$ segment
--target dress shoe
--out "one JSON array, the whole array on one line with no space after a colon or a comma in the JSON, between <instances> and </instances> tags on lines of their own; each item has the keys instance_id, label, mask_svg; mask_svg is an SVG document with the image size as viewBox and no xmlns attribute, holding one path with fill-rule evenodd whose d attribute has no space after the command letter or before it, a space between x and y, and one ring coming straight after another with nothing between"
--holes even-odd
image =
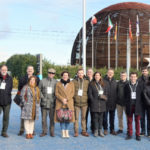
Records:
<instances>
[{"instance_id":1,"label":"dress shoe","mask_svg":"<svg viewBox=\"0 0 150 150\"><path fill-rule=\"evenodd\" d=\"M74 137L78 137L79 133L78 135L78 132L75 132L74 135Z\"/></svg>"},{"instance_id":2,"label":"dress shoe","mask_svg":"<svg viewBox=\"0 0 150 150\"><path fill-rule=\"evenodd\" d=\"M127 135L125 139L128 140L132 139L132 136L128 135Z\"/></svg>"},{"instance_id":3,"label":"dress shoe","mask_svg":"<svg viewBox=\"0 0 150 150\"><path fill-rule=\"evenodd\" d=\"M140 136L136 136L136 140L139 141L141 141L141 137Z\"/></svg>"},{"instance_id":4,"label":"dress shoe","mask_svg":"<svg viewBox=\"0 0 150 150\"><path fill-rule=\"evenodd\" d=\"M122 130L118 130L117 133L118 134L120 134L124 132Z\"/></svg>"},{"instance_id":5,"label":"dress shoe","mask_svg":"<svg viewBox=\"0 0 150 150\"><path fill-rule=\"evenodd\" d=\"M107 135L108 133L108 131L106 130L104 130L104 135Z\"/></svg>"},{"instance_id":6,"label":"dress shoe","mask_svg":"<svg viewBox=\"0 0 150 150\"><path fill-rule=\"evenodd\" d=\"M111 132L110 130L110 134L115 135L117 135L115 131L113 129Z\"/></svg>"},{"instance_id":7,"label":"dress shoe","mask_svg":"<svg viewBox=\"0 0 150 150\"><path fill-rule=\"evenodd\" d=\"M18 134L18 136L20 136L24 134L24 131L20 131Z\"/></svg>"},{"instance_id":8,"label":"dress shoe","mask_svg":"<svg viewBox=\"0 0 150 150\"><path fill-rule=\"evenodd\" d=\"M6 138L10 137L8 136L7 133L3 133L0 135Z\"/></svg>"},{"instance_id":9,"label":"dress shoe","mask_svg":"<svg viewBox=\"0 0 150 150\"><path fill-rule=\"evenodd\" d=\"M89 137L89 134L87 132L83 132L82 130L81 134L82 136Z\"/></svg>"},{"instance_id":10,"label":"dress shoe","mask_svg":"<svg viewBox=\"0 0 150 150\"><path fill-rule=\"evenodd\" d=\"M41 132L40 137L46 136L48 134L46 133L42 133Z\"/></svg>"}]
</instances>

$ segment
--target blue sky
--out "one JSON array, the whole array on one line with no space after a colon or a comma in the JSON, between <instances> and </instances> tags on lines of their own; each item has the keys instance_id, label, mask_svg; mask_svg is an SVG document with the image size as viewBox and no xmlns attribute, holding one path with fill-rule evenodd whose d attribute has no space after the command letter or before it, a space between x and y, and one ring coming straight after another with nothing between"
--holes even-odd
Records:
<instances>
[{"instance_id":1,"label":"blue sky","mask_svg":"<svg viewBox=\"0 0 150 150\"><path fill-rule=\"evenodd\" d=\"M82 0L0 0L0 58L0 62L8 59L11 55L16 54L20 54L29 53L33 54L42 53L45 58L56 64L66 65L70 60L73 43L77 34L82 26ZM115 4L121 2L128 2L124 0L86 0L86 21L94 14L104 8L110 5ZM131 0L134 2L140 2L150 4L150 0Z\"/></svg>"}]
</instances>

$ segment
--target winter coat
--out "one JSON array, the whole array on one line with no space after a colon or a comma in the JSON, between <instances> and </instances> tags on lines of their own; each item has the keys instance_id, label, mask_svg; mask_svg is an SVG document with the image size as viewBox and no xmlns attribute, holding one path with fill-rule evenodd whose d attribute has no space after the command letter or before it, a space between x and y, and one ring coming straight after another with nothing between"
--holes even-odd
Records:
<instances>
[{"instance_id":1,"label":"winter coat","mask_svg":"<svg viewBox=\"0 0 150 150\"><path fill-rule=\"evenodd\" d=\"M104 82L106 85L106 86L108 93L108 99L106 103L106 106L107 110L115 110L116 106L117 92L117 83L115 79L113 77L110 81L109 79L106 75L104 78Z\"/></svg>"},{"instance_id":2,"label":"winter coat","mask_svg":"<svg viewBox=\"0 0 150 150\"><path fill-rule=\"evenodd\" d=\"M144 104L148 107L150 108L150 84L146 85L143 91L144 99Z\"/></svg>"},{"instance_id":3,"label":"winter coat","mask_svg":"<svg viewBox=\"0 0 150 150\"><path fill-rule=\"evenodd\" d=\"M89 81L88 80L84 78L82 82L83 84L83 95L82 96L78 96L79 84L79 79L77 78L73 80L75 88L74 102L75 106L81 107L84 106L88 106L88 91Z\"/></svg>"},{"instance_id":4,"label":"winter coat","mask_svg":"<svg viewBox=\"0 0 150 150\"><path fill-rule=\"evenodd\" d=\"M125 87L124 90L125 88L124 95L125 93L126 108L126 113L127 115L131 115L132 106L131 91L129 84L130 84L129 82L128 85L127 83ZM135 111L135 115L141 115L141 104L142 90L140 83L138 81L138 84L136 88L136 96Z\"/></svg>"},{"instance_id":5,"label":"winter coat","mask_svg":"<svg viewBox=\"0 0 150 150\"><path fill-rule=\"evenodd\" d=\"M25 85L21 91L22 102L21 103L22 107L21 114L21 118L24 119L31 120L32 118L33 102L33 94L31 88L27 85ZM37 101L36 99L35 108L35 113L34 111L35 115L35 119L36 121L39 117L39 111L40 105L40 101ZM37 95L37 91L35 92L36 94L34 95Z\"/></svg>"},{"instance_id":6,"label":"winter coat","mask_svg":"<svg viewBox=\"0 0 150 150\"><path fill-rule=\"evenodd\" d=\"M124 89L125 85L128 83L127 79L124 83L121 79L119 82L118 80L117 87L117 99L116 103L121 106L125 106L126 102L125 104Z\"/></svg>"},{"instance_id":7,"label":"winter coat","mask_svg":"<svg viewBox=\"0 0 150 150\"><path fill-rule=\"evenodd\" d=\"M11 98L11 93L13 86L13 84L12 77L7 74L7 76L4 82L6 83L6 85L5 89L0 89L0 106L6 106L10 104L11 104L12 99ZM0 75L0 86L3 81L3 78L1 74Z\"/></svg>"},{"instance_id":8,"label":"winter coat","mask_svg":"<svg viewBox=\"0 0 150 150\"><path fill-rule=\"evenodd\" d=\"M105 112L106 110L106 100L100 98L98 91L95 84L97 83L93 82L90 82L88 91L88 95L90 102L90 108L91 112ZM103 89L104 93L103 93L107 98L107 89L104 85Z\"/></svg>"},{"instance_id":9,"label":"winter coat","mask_svg":"<svg viewBox=\"0 0 150 150\"><path fill-rule=\"evenodd\" d=\"M55 112L54 120L55 122L59 122L57 118L56 111L62 108L68 108L68 109L73 111L73 116L71 121L69 122L73 122L75 121L74 110L74 100L73 98L75 90L74 89L74 83L72 82L67 83L66 87L64 87L64 85L59 81L58 83L57 81L55 93L56 97L56 101ZM68 102L67 105L63 105L63 99L67 99Z\"/></svg>"},{"instance_id":10,"label":"winter coat","mask_svg":"<svg viewBox=\"0 0 150 150\"><path fill-rule=\"evenodd\" d=\"M51 79L47 77L40 81L39 86L41 94L41 106L42 108L46 108L55 107L55 101L56 99L55 94L55 90L57 81L55 79ZM52 87L52 92L50 95L47 90L48 87Z\"/></svg>"}]
</instances>

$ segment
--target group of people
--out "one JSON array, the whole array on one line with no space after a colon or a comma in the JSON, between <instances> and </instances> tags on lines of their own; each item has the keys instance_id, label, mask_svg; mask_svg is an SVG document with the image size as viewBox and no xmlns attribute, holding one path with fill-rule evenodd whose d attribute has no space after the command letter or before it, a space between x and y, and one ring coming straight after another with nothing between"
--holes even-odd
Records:
<instances>
[{"instance_id":1,"label":"group of people","mask_svg":"<svg viewBox=\"0 0 150 150\"><path fill-rule=\"evenodd\" d=\"M127 125L127 133L126 140L132 139L133 130L132 123L134 114L135 120L136 140L140 141L142 136L146 135L150 138L150 80L148 68L142 68L142 76L138 78L138 74L135 72L131 72L129 81L128 82L126 72L120 72L120 81L116 81L114 77L114 70L109 68L106 75L103 79L101 72L94 72L91 68L87 70L86 76L83 69L79 69L74 79L72 81L68 71L63 71L61 74L61 79L58 81L54 79L56 71L52 68L48 69L48 76L40 81L38 77L34 76L34 70L33 66L28 66L26 76L19 79L18 94L21 98L20 106L21 110L21 119L19 135L23 135L25 130L27 140L28 139L33 139L35 134L34 129L35 120L39 118L40 108L41 106L42 126L42 132L39 137L42 137L48 134L47 118L49 115L50 125L49 130L50 136L55 137L54 129L56 123L59 121L62 133L62 138L69 138L69 124L74 122L74 137L79 137L79 118L81 113L81 124L82 130L81 135L88 137L89 135L87 131L88 115L90 114L91 117L90 126L92 133L95 137L103 137L108 134L108 115L109 117L109 124L110 134L115 135L123 133L123 116L125 113ZM0 111L3 111L3 123L1 135L4 137L8 137L7 131L9 120L9 114L11 103L11 93L13 85L12 78L7 74L8 69L6 65L3 65L0 70ZM114 124L115 120L115 112L117 108L118 123L119 129L116 133ZM61 120L60 115L62 111L65 111L68 116L64 116L65 119ZM147 121L144 120L147 116ZM141 122L141 130L140 127L140 120Z\"/></svg>"}]
</instances>

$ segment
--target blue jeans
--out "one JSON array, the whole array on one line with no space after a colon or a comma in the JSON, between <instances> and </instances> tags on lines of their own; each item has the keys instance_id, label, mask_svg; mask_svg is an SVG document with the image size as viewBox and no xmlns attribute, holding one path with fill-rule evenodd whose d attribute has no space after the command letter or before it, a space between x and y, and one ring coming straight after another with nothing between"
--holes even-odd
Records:
<instances>
[{"instance_id":1,"label":"blue jeans","mask_svg":"<svg viewBox=\"0 0 150 150\"><path fill-rule=\"evenodd\" d=\"M62 122L64 123L60 123L61 130L68 130L69 126L70 123L68 122Z\"/></svg>"}]
</instances>

